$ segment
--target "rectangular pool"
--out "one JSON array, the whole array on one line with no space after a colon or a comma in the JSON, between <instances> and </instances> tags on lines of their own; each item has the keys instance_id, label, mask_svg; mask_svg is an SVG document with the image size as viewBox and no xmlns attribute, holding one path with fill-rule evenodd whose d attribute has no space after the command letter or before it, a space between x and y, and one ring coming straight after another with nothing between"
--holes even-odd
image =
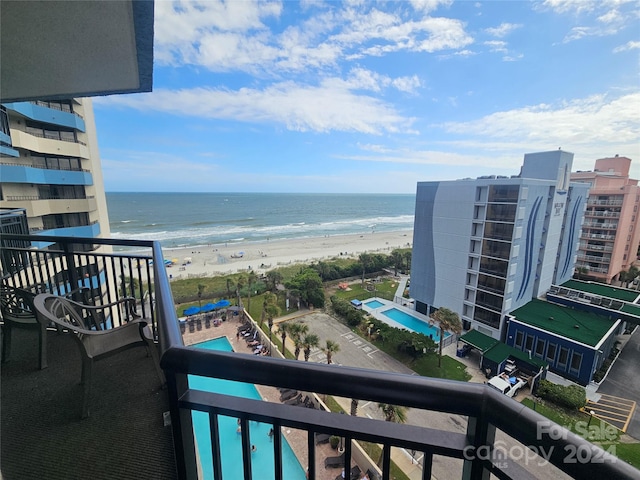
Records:
<instances>
[{"instance_id":1,"label":"rectangular pool","mask_svg":"<svg viewBox=\"0 0 640 480\"><path fill-rule=\"evenodd\" d=\"M219 416L220 445L221 451L223 477L231 479L243 478L241 435L237 432L238 426L236 417ZM268 434L273 425L250 421L250 443L258 449L251 453L253 480L275 479L274 468L274 453L272 440ZM259 400L261 396L254 385L240 382L189 375L189 386L195 389ZM213 479L213 473L209 416L204 412L193 411L192 415L197 447L205 479ZM287 479L305 480L305 472L287 441L283 438L282 445L283 477ZM226 336L195 345L195 347L211 350L232 351L232 347Z\"/></svg>"},{"instance_id":2,"label":"rectangular pool","mask_svg":"<svg viewBox=\"0 0 640 480\"><path fill-rule=\"evenodd\" d=\"M433 326L422 320L396 308L392 308L379 313L410 330L424 334L432 339L437 343L440 341L439 328ZM449 334L451 333L445 332L445 338L451 335Z\"/></svg>"},{"instance_id":3,"label":"rectangular pool","mask_svg":"<svg viewBox=\"0 0 640 480\"><path fill-rule=\"evenodd\" d=\"M365 302L365 304L368 308L375 309L376 309L385 305L385 304L377 300L373 300Z\"/></svg>"}]
</instances>

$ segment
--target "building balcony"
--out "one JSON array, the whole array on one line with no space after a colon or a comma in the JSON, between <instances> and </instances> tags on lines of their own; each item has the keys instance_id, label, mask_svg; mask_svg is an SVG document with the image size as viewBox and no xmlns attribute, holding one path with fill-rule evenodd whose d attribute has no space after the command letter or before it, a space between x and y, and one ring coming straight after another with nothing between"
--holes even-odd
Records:
<instances>
[{"instance_id":1,"label":"building balcony","mask_svg":"<svg viewBox=\"0 0 640 480\"><path fill-rule=\"evenodd\" d=\"M608 223L588 222L584 222L583 225L583 229L586 228L606 229L611 230L615 230L619 227L617 223Z\"/></svg>"},{"instance_id":2,"label":"building balcony","mask_svg":"<svg viewBox=\"0 0 640 480\"><path fill-rule=\"evenodd\" d=\"M598 200L594 198L588 198L587 205L611 206L621 206L623 205L623 201L622 199L618 200Z\"/></svg>"},{"instance_id":3,"label":"building balcony","mask_svg":"<svg viewBox=\"0 0 640 480\"><path fill-rule=\"evenodd\" d=\"M613 247L610 245L594 245L587 243L581 242L579 245L579 249L582 250L589 251L587 250L595 251L613 252Z\"/></svg>"},{"instance_id":4,"label":"building balcony","mask_svg":"<svg viewBox=\"0 0 640 480\"><path fill-rule=\"evenodd\" d=\"M60 138L46 138L44 133L28 132L12 128L11 133L12 143L14 148L20 148L44 154L59 155L70 157L86 158L90 158L88 147L82 142L75 140Z\"/></svg>"},{"instance_id":5,"label":"building balcony","mask_svg":"<svg viewBox=\"0 0 640 480\"><path fill-rule=\"evenodd\" d=\"M607 240L611 241L615 240L615 235L610 235L600 234L590 233L583 230L581 233L581 238L590 239L603 240Z\"/></svg>"},{"instance_id":6,"label":"building balcony","mask_svg":"<svg viewBox=\"0 0 640 480\"><path fill-rule=\"evenodd\" d=\"M589 255L582 253L578 253L578 254L577 258L582 261L594 262L608 265L611 261L611 257L605 257L599 256Z\"/></svg>"},{"instance_id":7,"label":"building balcony","mask_svg":"<svg viewBox=\"0 0 640 480\"><path fill-rule=\"evenodd\" d=\"M619 218L620 216L620 212L618 211L602 211L586 210L585 213L585 217L609 218Z\"/></svg>"},{"instance_id":8,"label":"building balcony","mask_svg":"<svg viewBox=\"0 0 640 480\"><path fill-rule=\"evenodd\" d=\"M61 250L36 250L28 245L43 238L6 234L1 237L0 257L4 283L28 288L37 283L53 293L76 287L88 288L97 306L123 296L137 298L137 312L148 319L167 381L166 388L160 390L151 360L137 348L95 363L90 417L80 421L79 359L70 333L47 332L49 368L37 371L37 338L24 334L14 338L11 362L2 371L2 474L4 479L25 478L164 478L197 479L200 470L191 412L206 412L209 418L212 465L216 480L228 479L222 476L218 424L220 416L237 417L243 427L240 441L244 478L252 478L252 470L264 478L282 479L282 443L288 429L302 433L300 445L308 453L300 460L310 479L333 479L338 471L325 469L313 434L334 434L344 439L344 462L363 459L359 441L373 442L382 445L381 467L370 466L382 479L389 480L391 454L401 449L423 452L420 462L422 479L431 478L434 464L451 463L450 476L475 480L493 475L502 479L539 478L638 478L637 470L520 404L480 383L456 382L381 371L191 348L184 345L159 242L49 237L43 239L60 246ZM226 379L264 386L294 389L320 397L331 396L404 406L456 419L456 426L444 429L429 425L401 424L286 405L279 402L252 400L196 389L190 384L189 375ZM249 421L268 423L273 426L273 472L252 463ZM74 250L85 243L105 246L100 253ZM567 462L567 452L573 451L592 461ZM103 253L122 246L138 253ZM533 453L549 452L548 463ZM524 461L520 454L531 455L532 461Z\"/></svg>"}]
</instances>

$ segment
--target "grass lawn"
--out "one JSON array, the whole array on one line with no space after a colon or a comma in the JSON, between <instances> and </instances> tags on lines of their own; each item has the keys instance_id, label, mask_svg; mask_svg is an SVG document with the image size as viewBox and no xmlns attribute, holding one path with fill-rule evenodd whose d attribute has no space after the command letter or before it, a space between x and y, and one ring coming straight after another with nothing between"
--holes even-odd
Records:
<instances>
[{"instance_id":1,"label":"grass lawn","mask_svg":"<svg viewBox=\"0 0 640 480\"><path fill-rule=\"evenodd\" d=\"M354 299L365 300L376 296L387 299L393 299L398 286L398 281L391 279L386 279L381 282L375 284L375 291L369 291L364 288L360 282L355 283L348 285L351 290L347 291L337 289L335 294L338 298L350 301Z\"/></svg>"},{"instance_id":2,"label":"grass lawn","mask_svg":"<svg viewBox=\"0 0 640 480\"><path fill-rule=\"evenodd\" d=\"M616 428L601 420L594 417L589 422L589 414L577 411L568 411L549 403L534 402L526 397L521 403L533 409L545 417L600 446L605 450L632 465L636 468L640 468L640 442L636 441Z\"/></svg>"},{"instance_id":3,"label":"grass lawn","mask_svg":"<svg viewBox=\"0 0 640 480\"><path fill-rule=\"evenodd\" d=\"M466 370L466 365L448 356L443 355L441 367L438 367L438 358L437 354L428 354L421 357L415 361L410 357L402 354L389 345L386 345L378 339L371 342L380 350L386 353L410 368L421 376L463 381L467 381L471 379L471 375Z\"/></svg>"}]
</instances>

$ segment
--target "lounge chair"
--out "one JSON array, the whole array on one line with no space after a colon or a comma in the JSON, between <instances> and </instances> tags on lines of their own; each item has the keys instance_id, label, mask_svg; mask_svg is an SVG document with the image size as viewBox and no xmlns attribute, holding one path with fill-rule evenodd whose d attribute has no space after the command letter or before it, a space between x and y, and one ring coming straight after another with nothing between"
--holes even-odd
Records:
<instances>
[{"instance_id":1,"label":"lounge chair","mask_svg":"<svg viewBox=\"0 0 640 480\"><path fill-rule=\"evenodd\" d=\"M324 443L328 443L331 436L330 434L322 434L316 433L315 436L315 441L316 445L322 444Z\"/></svg>"},{"instance_id":2,"label":"lounge chair","mask_svg":"<svg viewBox=\"0 0 640 480\"><path fill-rule=\"evenodd\" d=\"M112 303L99 306L81 304L59 296L47 294L39 294L34 298L33 303L39 322L46 324L53 323L59 328L74 333L73 337L78 345L82 358L82 367L81 382L84 387L84 392L82 404L82 418L89 417L89 405L91 381L91 373L94 360L99 360L135 346L145 346L153 358L155 368L162 385L164 384L164 376L160 367L157 349L152 340L151 333L146 320L139 318L130 319L127 323L107 330L92 330L88 323L89 318L96 318L91 313L99 310L124 307L124 312L131 313L136 300L132 298L125 298ZM82 311L88 312L88 316L83 318Z\"/></svg>"},{"instance_id":3,"label":"lounge chair","mask_svg":"<svg viewBox=\"0 0 640 480\"><path fill-rule=\"evenodd\" d=\"M361 471L361 470L356 464L355 466L351 468L350 475L351 480L356 480L360 479Z\"/></svg>"},{"instance_id":4,"label":"lounge chair","mask_svg":"<svg viewBox=\"0 0 640 480\"><path fill-rule=\"evenodd\" d=\"M287 392L283 392L280 397L280 401L283 402L290 399L294 397L298 394L298 391L296 390L290 390Z\"/></svg>"},{"instance_id":5,"label":"lounge chair","mask_svg":"<svg viewBox=\"0 0 640 480\"><path fill-rule=\"evenodd\" d=\"M339 468L344 467L345 461L344 453L343 455L330 457L325 458L325 468Z\"/></svg>"},{"instance_id":6,"label":"lounge chair","mask_svg":"<svg viewBox=\"0 0 640 480\"><path fill-rule=\"evenodd\" d=\"M299 394L295 397L293 397L283 402L286 404L289 405L297 405L301 403L302 403L302 394Z\"/></svg>"},{"instance_id":7,"label":"lounge chair","mask_svg":"<svg viewBox=\"0 0 640 480\"><path fill-rule=\"evenodd\" d=\"M372 469L367 469L367 476L368 476L370 480L380 480L381 477L376 473L371 470Z\"/></svg>"}]
</instances>

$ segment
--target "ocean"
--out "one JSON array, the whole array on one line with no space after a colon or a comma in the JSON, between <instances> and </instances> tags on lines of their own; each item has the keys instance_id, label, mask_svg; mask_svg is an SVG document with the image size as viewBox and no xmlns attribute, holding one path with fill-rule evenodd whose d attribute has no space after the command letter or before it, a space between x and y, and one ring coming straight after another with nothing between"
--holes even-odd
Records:
<instances>
[{"instance_id":1,"label":"ocean","mask_svg":"<svg viewBox=\"0 0 640 480\"><path fill-rule=\"evenodd\" d=\"M415 195L402 194L299 194L248 193L106 193L112 238L160 241L163 248L175 248L242 243L333 235L412 230L414 221Z\"/></svg>"}]
</instances>

